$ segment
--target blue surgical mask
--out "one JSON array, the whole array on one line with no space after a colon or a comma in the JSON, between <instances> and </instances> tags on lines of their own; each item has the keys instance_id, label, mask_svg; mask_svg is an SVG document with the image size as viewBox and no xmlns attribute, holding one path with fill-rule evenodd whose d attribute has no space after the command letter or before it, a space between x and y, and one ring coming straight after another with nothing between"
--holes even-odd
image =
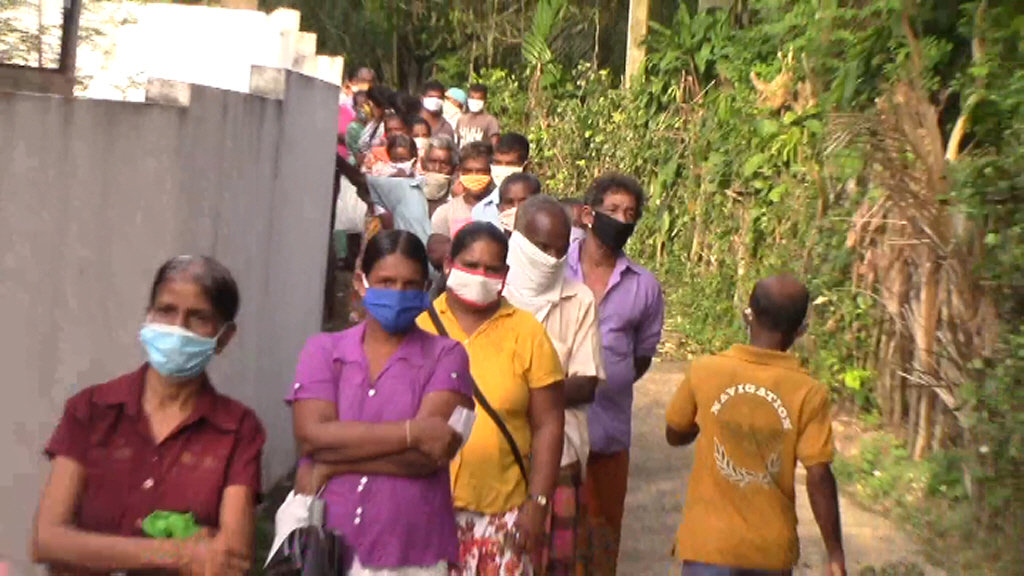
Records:
<instances>
[{"instance_id":1,"label":"blue surgical mask","mask_svg":"<svg viewBox=\"0 0 1024 576\"><path fill-rule=\"evenodd\" d=\"M416 319L429 305L429 296L426 292L418 290L401 290L367 287L363 302L365 309L389 334L400 334L409 331L415 323Z\"/></svg>"},{"instance_id":2,"label":"blue surgical mask","mask_svg":"<svg viewBox=\"0 0 1024 576\"><path fill-rule=\"evenodd\" d=\"M178 326L154 323L145 323L139 333L139 338L146 352L149 364L161 375L178 379L186 379L193 378L201 374L214 356L219 338L224 328L213 338L204 337Z\"/></svg>"}]
</instances>

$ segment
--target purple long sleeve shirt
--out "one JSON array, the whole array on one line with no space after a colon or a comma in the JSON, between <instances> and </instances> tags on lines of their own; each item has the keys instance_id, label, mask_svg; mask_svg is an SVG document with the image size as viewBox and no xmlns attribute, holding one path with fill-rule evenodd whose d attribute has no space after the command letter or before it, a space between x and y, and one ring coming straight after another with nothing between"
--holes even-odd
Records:
<instances>
[{"instance_id":1,"label":"purple long sleeve shirt","mask_svg":"<svg viewBox=\"0 0 1024 576\"><path fill-rule=\"evenodd\" d=\"M604 295L598 305L599 325L602 341L602 355L608 383L598 387L594 403L589 407L588 418L591 452L607 454L628 450L631 436L631 415L633 400L633 386L636 380L634 357L654 357L661 337L664 320L664 300L660 284L651 272L633 262L624 254L620 254L617 260ZM580 259L582 239L571 244L568 254L566 274L569 278L584 281Z\"/></svg>"},{"instance_id":2,"label":"purple long sleeve shirt","mask_svg":"<svg viewBox=\"0 0 1024 576\"><path fill-rule=\"evenodd\" d=\"M362 346L365 322L341 332L318 334L309 339L300 355L291 392L285 400L289 403L306 399L325 400L336 404L339 421L382 422L399 421L414 418L426 394L441 391L454 391L471 398L473 385L467 353L458 342L414 328L387 362L374 383L370 381L367 359ZM327 527L342 534L355 551L361 565L376 569L434 565L445 560L453 564L458 562L458 543L450 487L449 468L445 466L431 476L412 478L391 476L351 474L334 477L327 485L324 494Z\"/></svg>"}]
</instances>

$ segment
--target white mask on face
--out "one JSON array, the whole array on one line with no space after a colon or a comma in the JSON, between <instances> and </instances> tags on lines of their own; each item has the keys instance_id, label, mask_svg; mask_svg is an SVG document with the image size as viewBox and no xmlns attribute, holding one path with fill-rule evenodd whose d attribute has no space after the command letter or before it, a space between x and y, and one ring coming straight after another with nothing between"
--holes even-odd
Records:
<instances>
[{"instance_id":1,"label":"white mask on face","mask_svg":"<svg viewBox=\"0 0 1024 576\"><path fill-rule=\"evenodd\" d=\"M516 230L510 238L507 263L509 267L504 294L514 306L524 309L539 317L543 317L551 306L559 300L565 272L566 258L557 259L541 250Z\"/></svg>"},{"instance_id":2,"label":"white mask on face","mask_svg":"<svg viewBox=\"0 0 1024 576\"><path fill-rule=\"evenodd\" d=\"M492 276L464 270L453 266L448 275L446 286L459 300L473 307L480 308L485 308L495 303L500 297L505 280L504 276Z\"/></svg>"},{"instance_id":3,"label":"white mask on face","mask_svg":"<svg viewBox=\"0 0 1024 576\"><path fill-rule=\"evenodd\" d=\"M413 175L416 160L414 159L404 162L389 162L380 169L380 173L376 175L388 177L408 177Z\"/></svg>"},{"instance_id":4,"label":"white mask on face","mask_svg":"<svg viewBox=\"0 0 1024 576\"><path fill-rule=\"evenodd\" d=\"M492 165L491 172L492 179L495 185L496 186L500 187L505 178L513 174L522 172L524 167L522 166L508 166Z\"/></svg>"},{"instance_id":5,"label":"white mask on face","mask_svg":"<svg viewBox=\"0 0 1024 576\"><path fill-rule=\"evenodd\" d=\"M516 215L517 215L517 208L513 207L500 212L499 217L499 222L500 226L504 231L509 233L514 231Z\"/></svg>"},{"instance_id":6,"label":"white mask on face","mask_svg":"<svg viewBox=\"0 0 1024 576\"><path fill-rule=\"evenodd\" d=\"M413 138L417 148L417 154L419 158L423 158L425 155L429 146L430 139L426 137Z\"/></svg>"},{"instance_id":7,"label":"white mask on face","mask_svg":"<svg viewBox=\"0 0 1024 576\"><path fill-rule=\"evenodd\" d=\"M443 102L441 98L433 97L424 97L422 101L423 108L432 113L435 113L441 110L443 105Z\"/></svg>"},{"instance_id":8,"label":"white mask on face","mask_svg":"<svg viewBox=\"0 0 1024 576\"><path fill-rule=\"evenodd\" d=\"M477 113L481 112L484 108L484 100L469 98L467 104L468 110L472 113Z\"/></svg>"},{"instance_id":9,"label":"white mask on face","mask_svg":"<svg viewBox=\"0 0 1024 576\"><path fill-rule=\"evenodd\" d=\"M452 124L454 124L462 113L461 108L446 100L443 103L443 117Z\"/></svg>"}]
</instances>

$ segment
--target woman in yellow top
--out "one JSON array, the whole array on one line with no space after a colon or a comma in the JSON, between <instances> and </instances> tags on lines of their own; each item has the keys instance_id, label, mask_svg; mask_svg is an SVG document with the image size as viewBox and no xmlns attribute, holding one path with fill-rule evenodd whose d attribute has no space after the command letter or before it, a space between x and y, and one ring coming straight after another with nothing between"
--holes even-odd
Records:
<instances>
[{"instance_id":1,"label":"woman in yellow top","mask_svg":"<svg viewBox=\"0 0 1024 576\"><path fill-rule=\"evenodd\" d=\"M532 576L529 555L542 543L549 503L557 479L562 448L564 411L563 372L555 349L541 324L529 313L513 307L501 295L505 275L508 240L498 228L487 222L474 222L462 228L456 235L444 267L448 277L445 293L435 300L436 321L426 312L417 320L421 328L435 333L444 332L464 345L470 358L470 371L478 387L476 421L465 446L451 464L452 488L460 546L460 575L465 576L492 574ZM507 438L482 401L490 405L512 438Z\"/></svg>"}]
</instances>

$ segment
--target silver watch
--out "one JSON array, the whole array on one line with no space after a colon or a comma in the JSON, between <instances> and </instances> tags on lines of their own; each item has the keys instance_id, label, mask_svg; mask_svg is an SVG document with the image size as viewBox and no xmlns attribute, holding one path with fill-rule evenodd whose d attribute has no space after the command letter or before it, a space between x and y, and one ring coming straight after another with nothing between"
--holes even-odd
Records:
<instances>
[{"instance_id":1,"label":"silver watch","mask_svg":"<svg viewBox=\"0 0 1024 576\"><path fill-rule=\"evenodd\" d=\"M539 504L542 508L547 508L549 504L549 498L543 495L535 495L531 497L531 500Z\"/></svg>"}]
</instances>

